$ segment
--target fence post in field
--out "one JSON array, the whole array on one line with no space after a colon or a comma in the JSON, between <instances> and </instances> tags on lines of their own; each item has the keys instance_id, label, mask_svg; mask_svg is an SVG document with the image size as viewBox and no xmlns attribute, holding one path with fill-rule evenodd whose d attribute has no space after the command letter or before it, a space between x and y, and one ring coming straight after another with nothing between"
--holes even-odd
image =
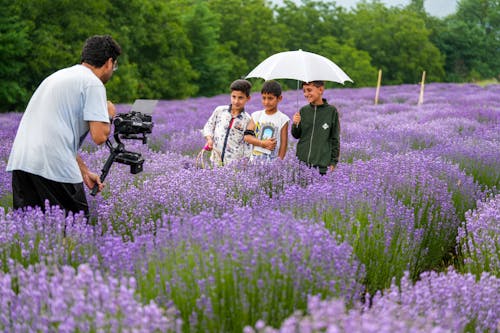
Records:
<instances>
[{"instance_id":1,"label":"fence post in field","mask_svg":"<svg viewBox=\"0 0 500 333\"><path fill-rule=\"evenodd\" d=\"M382 71L380 68L378 72L378 77L376 90L375 99L375 105L379 104L378 103L378 100L380 88L381 83Z\"/></svg>"},{"instance_id":2,"label":"fence post in field","mask_svg":"<svg viewBox=\"0 0 500 333\"><path fill-rule=\"evenodd\" d=\"M424 70L422 74L421 84L420 93L419 97L418 104L419 105L423 104L424 96L424 88L426 72Z\"/></svg>"}]
</instances>

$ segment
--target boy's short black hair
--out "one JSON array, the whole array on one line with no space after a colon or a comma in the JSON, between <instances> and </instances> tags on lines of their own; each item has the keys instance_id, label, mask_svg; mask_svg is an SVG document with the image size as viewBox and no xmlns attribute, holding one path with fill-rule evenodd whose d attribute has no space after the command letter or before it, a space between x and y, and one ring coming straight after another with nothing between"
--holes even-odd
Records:
<instances>
[{"instance_id":1,"label":"boy's short black hair","mask_svg":"<svg viewBox=\"0 0 500 333\"><path fill-rule=\"evenodd\" d=\"M110 57L115 61L121 53L121 48L117 42L109 35L95 35L88 38L86 41L82 51L81 58L81 63L85 62L95 67L102 67Z\"/></svg>"},{"instance_id":2,"label":"boy's short black hair","mask_svg":"<svg viewBox=\"0 0 500 333\"><path fill-rule=\"evenodd\" d=\"M314 81L306 82L302 82L301 87L302 87L306 84L311 84L315 86L316 87L321 87L325 85L325 82L321 80L316 80Z\"/></svg>"},{"instance_id":3,"label":"boy's short black hair","mask_svg":"<svg viewBox=\"0 0 500 333\"><path fill-rule=\"evenodd\" d=\"M272 94L277 97L280 97L282 93L282 89L280 84L276 81L272 80L268 81L265 81L262 87L261 92L262 94L267 93Z\"/></svg>"},{"instance_id":4,"label":"boy's short black hair","mask_svg":"<svg viewBox=\"0 0 500 333\"><path fill-rule=\"evenodd\" d=\"M247 97L251 95L250 94L252 86L250 82L246 80L242 79L238 79L238 80L233 81L230 86L231 91L240 91L246 94Z\"/></svg>"}]
</instances>

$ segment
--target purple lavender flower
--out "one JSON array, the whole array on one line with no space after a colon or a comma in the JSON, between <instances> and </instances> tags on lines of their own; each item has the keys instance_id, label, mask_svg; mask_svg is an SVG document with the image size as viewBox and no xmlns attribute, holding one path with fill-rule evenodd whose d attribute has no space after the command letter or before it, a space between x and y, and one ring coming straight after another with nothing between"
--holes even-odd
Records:
<instances>
[{"instance_id":1,"label":"purple lavender flower","mask_svg":"<svg viewBox=\"0 0 500 333\"><path fill-rule=\"evenodd\" d=\"M87 224L83 214L68 215L67 217L60 208L47 206L45 215L39 208L32 209L6 212L0 207L0 255L0 265L3 258L11 258L25 265L48 261L55 261L56 263L77 266L95 254L95 246L94 242L96 229ZM6 268L6 263L4 262L4 269Z\"/></svg>"},{"instance_id":2,"label":"purple lavender flower","mask_svg":"<svg viewBox=\"0 0 500 333\"><path fill-rule=\"evenodd\" d=\"M180 328L180 322L194 329L216 331L249 324L259 331L271 329L268 325L289 329L309 330L392 331L494 330L497 304L494 296L499 284L489 276L473 283L470 275L422 276L423 284L410 285L406 270L415 278L423 270L437 267L458 242L467 270L479 277L483 270L498 274L497 206L494 197L498 193L500 98L500 86L437 84L426 85L425 104L417 105L418 85L387 86L381 88L379 104L373 105L374 88L325 90L325 97L339 109L342 125L340 162L335 172L322 177L295 159L295 139L290 139L286 160L264 165L242 162L208 171L195 168L195 156L205 143L199 131L216 105L230 103L227 95L178 101L160 101L154 116L155 126L148 144L126 142L127 148L141 153L145 159L144 172L132 176L127 165L113 164L103 194L88 198L93 219L87 222L79 215L66 217L62 211L50 207L45 215L37 208L18 213L11 210L10 176L4 168L21 114L1 114L0 129L0 207L0 253L2 309L18 304L15 311L0 311L0 323L8 323L5 330L112 331L135 326L149 332L148 317L169 318L168 324L151 321L154 327ZM106 147L97 147L88 140L84 143L82 156L92 170L99 171L110 152ZM279 109L291 117L303 103L300 91L286 91ZM372 309L361 312L356 303L364 289L370 293L385 290ZM422 300L400 304L391 299L418 299L419 295L430 295L427 284L439 291L428 297L429 306ZM248 113L263 108L256 97L246 107ZM125 317L121 307L147 315ZM402 280L404 297L390 283ZM483 308L471 294L477 291L486 302ZM116 305L121 292L128 304ZM173 304L181 317L167 313ZM129 105L117 105L119 113L128 111ZM307 299L310 294L334 300ZM110 308L100 300L111 299ZM323 314L338 313L334 319ZM464 298L457 294L464 287ZM141 301L131 299L134 292ZM308 312L293 315L298 309ZM421 318L438 318L427 322Z\"/></svg>"},{"instance_id":3,"label":"purple lavender flower","mask_svg":"<svg viewBox=\"0 0 500 333\"><path fill-rule=\"evenodd\" d=\"M468 271L479 275L483 272L490 272L498 277L500 273L500 195L489 199L483 202L478 202L476 210L472 210L467 213L465 222L459 229L457 241L460 245L460 249L464 256L464 262L465 266Z\"/></svg>"},{"instance_id":4,"label":"purple lavender flower","mask_svg":"<svg viewBox=\"0 0 500 333\"><path fill-rule=\"evenodd\" d=\"M257 318L261 314L267 322L277 322L297 308L304 307L308 294L313 293L342 297L351 302L360 298L362 289L359 283L364 273L363 268L353 256L351 247L345 243L338 244L334 236L319 225L303 220L296 220L292 216L271 210L265 210L258 214L246 209L239 209L216 220L209 212L180 220L172 219L168 229L159 231L157 240L161 245L161 260L150 261L148 271L161 272L161 281L168 281L168 287L162 292L168 292L166 299L172 299L180 309L192 329L208 327L211 323L216 331L225 331ZM146 287L152 284L138 275L139 285Z\"/></svg>"},{"instance_id":5,"label":"purple lavender flower","mask_svg":"<svg viewBox=\"0 0 500 333\"><path fill-rule=\"evenodd\" d=\"M429 272L422 274L419 281L414 284L407 273L402 280L400 286L394 283L392 287L375 295L372 306L357 304L352 308L346 308L344 302L340 299L321 300L317 295L309 298L307 312L298 311L283 321L277 330L267 325L261 320L257 321L254 327L246 326L244 332L252 333L263 332L269 333L286 332L445 332L462 332L466 331L487 332L496 332L500 323L500 316L497 310L500 306L500 280L484 272L478 281L472 274L461 275L451 269L445 273Z\"/></svg>"},{"instance_id":6,"label":"purple lavender flower","mask_svg":"<svg viewBox=\"0 0 500 333\"><path fill-rule=\"evenodd\" d=\"M56 268L52 266L35 265L27 268L17 267L9 274L0 273L0 330L5 331L34 331L49 332L58 331L63 332L86 331L109 331L113 332L127 330L146 332L180 332L180 328L176 319L175 309L162 309L152 302L146 306L137 301L135 294L135 280L131 278L121 278L105 277L97 270L93 270L87 265L80 265L77 270L68 266L63 266Z\"/></svg>"},{"instance_id":7,"label":"purple lavender flower","mask_svg":"<svg viewBox=\"0 0 500 333\"><path fill-rule=\"evenodd\" d=\"M409 316L395 303L390 306L385 307L383 313L371 311L362 311L359 306L354 308L347 309L342 299L335 299L323 300L317 296L310 296L308 302L308 307L306 312L297 311L291 316L285 319L281 324L278 329L268 326L261 320L256 323L254 328L249 326L245 327L245 333L273 333L306 332L316 333L323 332L343 332L347 333L352 332L374 333L381 332L387 333L394 332L403 332L422 333L426 332L447 333L452 332L428 320L424 315L416 316Z\"/></svg>"},{"instance_id":8,"label":"purple lavender flower","mask_svg":"<svg viewBox=\"0 0 500 333\"><path fill-rule=\"evenodd\" d=\"M483 273L478 280L473 274L460 274L451 268L445 273L438 273L431 271L423 273L415 284L411 280L407 274L402 280L400 286L395 284L388 290L378 294L373 301L373 305L368 311L383 317L386 312L387 306L391 308L398 304L398 313L410 319L417 319L423 315L428 321L454 332L459 332L472 329L478 332L495 331L500 323L500 314L497 310L500 306L500 280L488 273Z\"/></svg>"}]
</instances>

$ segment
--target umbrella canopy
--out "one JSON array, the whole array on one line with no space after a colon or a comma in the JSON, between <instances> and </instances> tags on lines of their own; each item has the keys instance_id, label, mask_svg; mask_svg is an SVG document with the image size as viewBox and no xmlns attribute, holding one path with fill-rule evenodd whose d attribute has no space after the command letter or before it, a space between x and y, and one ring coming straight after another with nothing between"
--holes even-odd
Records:
<instances>
[{"instance_id":1,"label":"umbrella canopy","mask_svg":"<svg viewBox=\"0 0 500 333\"><path fill-rule=\"evenodd\" d=\"M317 80L338 82L342 84L346 81L353 82L343 70L333 62L327 58L317 54L300 50L295 51L289 51L277 53L269 57L263 61L248 74L245 78L255 77L262 78L266 80L275 79L293 79L306 82L316 81Z\"/></svg>"}]
</instances>

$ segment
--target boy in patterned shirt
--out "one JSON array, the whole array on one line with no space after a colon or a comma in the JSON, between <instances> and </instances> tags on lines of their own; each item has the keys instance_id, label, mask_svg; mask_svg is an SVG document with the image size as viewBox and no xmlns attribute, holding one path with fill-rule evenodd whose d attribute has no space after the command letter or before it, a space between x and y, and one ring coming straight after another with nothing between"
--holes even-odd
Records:
<instances>
[{"instance_id":1,"label":"boy in patterned shirt","mask_svg":"<svg viewBox=\"0 0 500 333\"><path fill-rule=\"evenodd\" d=\"M244 133L250 120L250 115L244 109L245 104L250 100L251 83L246 80L240 79L235 81L230 85L231 93L231 104L218 106L215 109L204 126L202 133L206 140L206 146L208 150L214 150L218 153L211 156L220 155L220 164L226 165L234 161L250 157L251 151L251 146L244 141Z\"/></svg>"}]
</instances>

